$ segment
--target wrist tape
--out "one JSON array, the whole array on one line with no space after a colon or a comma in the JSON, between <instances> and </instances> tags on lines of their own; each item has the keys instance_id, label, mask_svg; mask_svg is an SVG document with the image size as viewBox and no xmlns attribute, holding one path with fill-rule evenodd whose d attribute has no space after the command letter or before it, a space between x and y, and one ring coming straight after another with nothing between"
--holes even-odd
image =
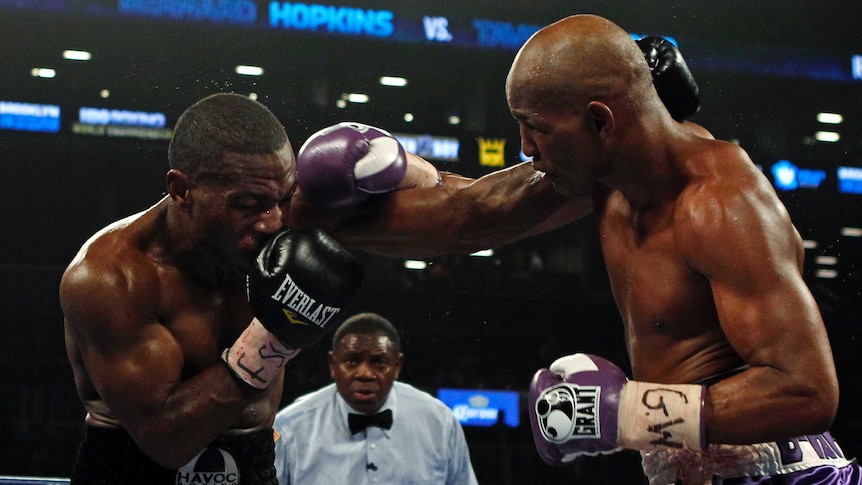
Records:
<instances>
[{"instance_id":1,"label":"wrist tape","mask_svg":"<svg viewBox=\"0 0 862 485\"><path fill-rule=\"evenodd\" d=\"M634 381L628 381L621 392L618 420L618 441L621 446L628 449L649 450L659 446L697 450L706 449L703 415L706 386L682 384L669 385Z\"/></svg>"},{"instance_id":2,"label":"wrist tape","mask_svg":"<svg viewBox=\"0 0 862 485\"><path fill-rule=\"evenodd\" d=\"M249 325L232 345L224 350L222 354L222 359L236 376L247 384L258 389L266 389L274 378L278 376L282 367L300 352L300 348L289 348L284 345L262 325L255 317Z\"/></svg>"}]
</instances>

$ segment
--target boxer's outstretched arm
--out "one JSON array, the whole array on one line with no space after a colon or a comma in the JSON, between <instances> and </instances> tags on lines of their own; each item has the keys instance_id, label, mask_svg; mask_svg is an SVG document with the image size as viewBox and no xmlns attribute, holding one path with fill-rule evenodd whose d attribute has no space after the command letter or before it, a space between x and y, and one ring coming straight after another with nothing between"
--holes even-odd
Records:
<instances>
[{"instance_id":1,"label":"boxer's outstretched arm","mask_svg":"<svg viewBox=\"0 0 862 485\"><path fill-rule=\"evenodd\" d=\"M401 190L376 197L363 205L340 211L312 208L295 197L287 224L321 225L347 246L390 256L417 257L470 252L503 245L557 228L592 212L591 198L564 198L526 162L476 179L471 179L448 173L441 173L441 184Z\"/></svg>"}]
</instances>

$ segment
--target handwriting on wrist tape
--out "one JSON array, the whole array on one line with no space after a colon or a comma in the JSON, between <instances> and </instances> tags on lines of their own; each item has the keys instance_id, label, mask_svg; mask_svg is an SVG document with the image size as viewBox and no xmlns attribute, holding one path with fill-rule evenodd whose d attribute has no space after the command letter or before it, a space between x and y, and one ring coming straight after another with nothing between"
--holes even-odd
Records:
<instances>
[{"instance_id":1,"label":"handwriting on wrist tape","mask_svg":"<svg viewBox=\"0 0 862 485\"><path fill-rule=\"evenodd\" d=\"M644 450L659 446L675 448L701 449L703 436L701 418L704 388L697 385L669 385L628 381L621 396L619 424L621 445L627 448Z\"/></svg>"}]
</instances>

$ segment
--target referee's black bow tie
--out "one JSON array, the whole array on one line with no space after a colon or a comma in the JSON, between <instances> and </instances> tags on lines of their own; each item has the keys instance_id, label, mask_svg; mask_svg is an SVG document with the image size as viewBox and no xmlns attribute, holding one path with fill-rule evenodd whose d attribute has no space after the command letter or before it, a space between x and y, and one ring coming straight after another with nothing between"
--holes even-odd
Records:
<instances>
[{"instance_id":1,"label":"referee's black bow tie","mask_svg":"<svg viewBox=\"0 0 862 485\"><path fill-rule=\"evenodd\" d=\"M370 426L374 426L386 429L390 429L393 421L391 408L373 415L367 415L350 413L348 416L348 422L351 434L355 434Z\"/></svg>"}]
</instances>

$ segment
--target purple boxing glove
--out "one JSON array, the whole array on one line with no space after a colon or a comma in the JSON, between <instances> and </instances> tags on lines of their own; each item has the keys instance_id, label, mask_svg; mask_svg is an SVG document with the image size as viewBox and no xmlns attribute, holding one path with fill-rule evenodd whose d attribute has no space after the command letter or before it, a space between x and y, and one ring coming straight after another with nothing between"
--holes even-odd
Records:
<instances>
[{"instance_id":1,"label":"purple boxing glove","mask_svg":"<svg viewBox=\"0 0 862 485\"><path fill-rule=\"evenodd\" d=\"M628 380L622 370L612 363L600 357L587 354L573 354L556 360L548 369L541 369L533 376L529 396L529 411L534 440L538 453L545 462L552 465L566 465L579 457L613 453L622 449L650 450L656 447L684 448L700 450L705 448L702 413L706 390L705 386L686 384L659 384Z\"/></svg>"},{"instance_id":2,"label":"purple boxing glove","mask_svg":"<svg viewBox=\"0 0 862 485\"><path fill-rule=\"evenodd\" d=\"M396 190L406 174L407 166L406 156L403 147L389 132L360 123L343 122L321 130L311 136L301 147L297 156L297 176L299 188L314 206L339 208L356 205L367 200L370 194L383 193Z\"/></svg>"},{"instance_id":3,"label":"purple boxing glove","mask_svg":"<svg viewBox=\"0 0 862 485\"><path fill-rule=\"evenodd\" d=\"M535 445L542 459L550 465L564 465L583 455L609 454L620 450L617 435L620 394L627 381L625 374L614 364L602 358L585 354L574 354L557 360L547 369L541 369L533 376L529 396L529 410Z\"/></svg>"}]
</instances>

